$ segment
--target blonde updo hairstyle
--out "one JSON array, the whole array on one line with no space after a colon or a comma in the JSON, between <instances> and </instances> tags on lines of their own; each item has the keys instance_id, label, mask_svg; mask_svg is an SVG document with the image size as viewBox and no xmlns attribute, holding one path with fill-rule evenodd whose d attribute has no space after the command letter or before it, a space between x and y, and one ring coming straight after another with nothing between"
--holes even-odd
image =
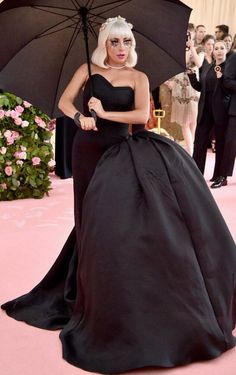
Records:
<instances>
[{"instance_id":1,"label":"blonde updo hairstyle","mask_svg":"<svg viewBox=\"0 0 236 375\"><path fill-rule=\"evenodd\" d=\"M92 63L102 68L108 69L109 68L106 64L107 58L107 50L106 43L108 39L117 38L124 37L122 38L127 38L131 39L131 45L128 57L125 64L128 67L134 67L137 63L137 54L135 50L136 42L132 30L132 25L126 22L127 21L123 18L119 16L114 18L108 18L105 23L102 24L100 30L99 29L98 43L97 47L94 51L91 58Z\"/></svg>"}]
</instances>

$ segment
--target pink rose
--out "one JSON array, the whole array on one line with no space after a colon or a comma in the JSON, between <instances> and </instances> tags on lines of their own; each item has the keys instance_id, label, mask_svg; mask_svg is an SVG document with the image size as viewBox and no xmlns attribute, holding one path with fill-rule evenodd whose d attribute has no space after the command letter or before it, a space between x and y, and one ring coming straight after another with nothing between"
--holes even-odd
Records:
<instances>
[{"instance_id":1,"label":"pink rose","mask_svg":"<svg viewBox=\"0 0 236 375\"><path fill-rule=\"evenodd\" d=\"M8 139L7 137L7 145L11 145L14 144L15 140L13 137L9 137Z\"/></svg>"},{"instance_id":2,"label":"pink rose","mask_svg":"<svg viewBox=\"0 0 236 375\"><path fill-rule=\"evenodd\" d=\"M5 173L7 176L11 176L13 172L13 171L11 166L7 166L6 168L5 166Z\"/></svg>"},{"instance_id":3,"label":"pink rose","mask_svg":"<svg viewBox=\"0 0 236 375\"><path fill-rule=\"evenodd\" d=\"M23 113L24 109L22 106L19 105L15 107L15 111L19 113L19 114Z\"/></svg>"},{"instance_id":4,"label":"pink rose","mask_svg":"<svg viewBox=\"0 0 236 375\"><path fill-rule=\"evenodd\" d=\"M19 155L18 158L21 159L26 160L27 156L26 152L22 151L18 153L20 154Z\"/></svg>"},{"instance_id":5,"label":"pink rose","mask_svg":"<svg viewBox=\"0 0 236 375\"><path fill-rule=\"evenodd\" d=\"M5 114L4 110L0 110L0 119L4 118Z\"/></svg>"},{"instance_id":6,"label":"pink rose","mask_svg":"<svg viewBox=\"0 0 236 375\"><path fill-rule=\"evenodd\" d=\"M15 131L12 132L12 136L14 139L18 139L20 135L19 132Z\"/></svg>"},{"instance_id":7,"label":"pink rose","mask_svg":"<svg viewBox=\"0 0 236 375\"><path fill-rule=\"evenodd\" d=\"M14 154L15 159L16 158L20 158L19 157L20 152L18 151L17 150Z\"/></svg>"},{"instance_id":8,"label":"pink rose","mask_svg":"<svg viewBox=\"0 0 236 375\"><path fill-rule=\"evenodd\" d=\"M25 160L27 157L27 156L26 152L22 151L17 151L14 153L14 157L17 159L21 159Z\"/></svg>"},{"instance_id":9,"label":"pink rose","mask_svg":"<svg viewBox=\"0 0 236 375\"><path fill-rule=\"evenodd\" d=\"M5 112L5 116L8 117L12 116L11 115L11 111L9 110Z\"/></svg>"},{"instance_id":10,"label":"pink rose","mask_svg":"<svg viewBox=\"0 0 236 375\"><path fill-rule=\"evenodd\" d=\"M14 119L18 118L20 114L16 111L14 110L13 109L10 113L11 118Z\"/></svg>"},{"instance_id":11,"label":"pink rose","mask_svg":"<svg viewBox=\"0 0 236 375\"><path fill-rule=\"evenodd\" d=\"M32 160L32 164L35 165L39 165L41 161L42 160L38 157L33 157Z\"/></svg>"},{"instance_id":12,"label":"pink rose","mask_svg":"<svg viewBox=\"0 0 236 375\"><path fill-rule=\"evenodd\" d=\"M21 151L26 151L28 149L26 147L21 145L21 147L20 145Z\"/></svg>"},{"instance_id":13,"label":"pink rose","mask_svg":"<svg viewBox=\"0 0 236 375\"><path fill-rule=\"evenodd\" d=\"M16 118L14 121L15 124L17 125L21 125L22 123L22 119L20 118Z\"/></svg>"},{"instance_id":14,"label":"pink rose","mask_svg":"<svg viewBox=\"0 0 236 375\"><path fill-rule=\"evenodd\" d=\"M47 127L49 131L53 131L55 129L56 125L56 119L52 119L51 122L50 120L47 126Z\"/></svg>"},{"instance_id":15,"label":"pink rose","mask_svg":"<svg viewBox=\"0 0 236 375\"><path fill-rule=\"evenodd\" d=\"M30 108L28 107L32 106L32 104L26 101L23 101L23 104L25 108Z\"/></svg>"},{"instance_id":16,"label":"pink rose","mask_svg":"<svg viewBox=\"0 0 236 375\"><path fill-rule=\"evenodd\" d=\"M40 117L36 116L35 118L35 122L39 127L44 128L46 127L46 124Z\"/></svg>"}]
</instances>

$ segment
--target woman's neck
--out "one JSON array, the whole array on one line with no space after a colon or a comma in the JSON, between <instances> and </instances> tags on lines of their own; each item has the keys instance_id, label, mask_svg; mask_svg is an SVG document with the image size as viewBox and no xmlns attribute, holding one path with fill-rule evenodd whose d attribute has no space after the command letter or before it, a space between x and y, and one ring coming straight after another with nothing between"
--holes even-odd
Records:
<instances>
[{"instance_id":1,"label":"woman's neck","mask_svg":"<svg viewBox=\"0 0 236 375\"><path fill-rule=\"evenodd\" d=\"M125 64L121 65L116 65L111 63L110 65L108 62L104 64L106 65L106 66L111 69L116 69L117 70L125 68L127 66Z\"/></svg>"},{"instance_id":2,"label":"woman's neck","mask_svg":"<svg viewBox=\"0 0 236 375\"><path fill-rule=\"evenodd\" d=\"M226 59L215 59L215 64L218 65L222 64L225 60Z\"/></svg>"}]
</instances>

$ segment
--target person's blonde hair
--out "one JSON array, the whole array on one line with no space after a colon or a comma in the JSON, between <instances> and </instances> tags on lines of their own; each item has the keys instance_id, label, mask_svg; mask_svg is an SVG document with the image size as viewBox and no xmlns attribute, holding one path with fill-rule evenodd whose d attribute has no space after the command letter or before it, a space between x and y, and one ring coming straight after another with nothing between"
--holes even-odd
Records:
<instances>
[{"instance_id":1,"label":"person's blonde hair","mask_svg":"<svg viewBox=\"0 0 236 375\"><path fill-rule=\"evenodd\" d=\"M136 42L132 30L131 31L132 25L127 23L125 19L119 16L114 18L108 18L105 23L102 24L99 32L97 48L94 51L91 58L92 63L102 68L109 68L106 64L107 56L107 50L106 43L108 39L116 38L121 37L126 37L131 39L131 46L129 50L129 54L125 64L128 67L134 67L137 63L137 54L135 50Z\"/></svg>"}]
</instances>

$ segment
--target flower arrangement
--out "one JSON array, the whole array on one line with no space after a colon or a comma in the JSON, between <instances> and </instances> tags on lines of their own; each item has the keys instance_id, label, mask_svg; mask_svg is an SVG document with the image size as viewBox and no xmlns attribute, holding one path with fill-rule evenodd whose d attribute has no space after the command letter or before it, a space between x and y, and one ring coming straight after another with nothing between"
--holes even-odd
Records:
<instances>
[{"instance_id":1,"label":"flower arrangement","mask_svg":"<svg viewBox=\"0 0 236 375\"><path fill-rule=\"evenodd\" d=\"M0 96L0 200L9 200L27 198L42 198L50 189L51 182L49 178L49 173L54 164L52 146L50 142L52 131L55 127L55 121L50 121L49 117L26 101L24 101L20 98L8 93L2 93Z\"/></svg>"}]
</instances>

